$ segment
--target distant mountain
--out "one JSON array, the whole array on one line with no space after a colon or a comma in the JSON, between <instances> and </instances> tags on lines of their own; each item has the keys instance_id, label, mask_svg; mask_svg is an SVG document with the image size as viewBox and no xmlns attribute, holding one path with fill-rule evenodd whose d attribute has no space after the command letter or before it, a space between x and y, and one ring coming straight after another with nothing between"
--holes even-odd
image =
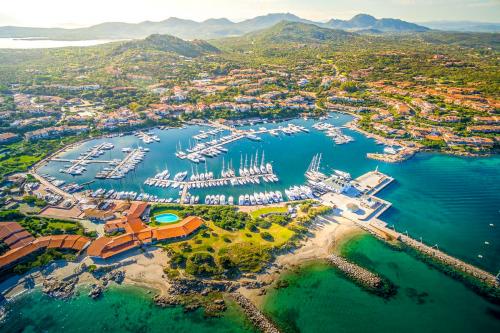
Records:
<instances>
[{"instance_id":1,"label":"distant mountain","mask_svg":"<svg viewBox=\"0 0 500 333\"><path fill-rule=\"evenodd\" d=\"M264 43L270 45L284 43L297 43L318 44L329 43L347 40L355 36L355 34L341 30L336 30L327 28L323 28L316 25L297 22L283 21L269 28L255 32L250 33L242 37L243 38L250 39L255 42Z\"/></svg>"},{"instance_id":2,"label":"distant mountain","mask_svg":"<svg viewBox=\"0 0 500 333\"><path fill-rule=\"evenodd\" d=\"M365 14L360 14L347 21L334 19L329 21L325 24L328 27L338 29L357 31L355 30L362 30L367 31L373 29L374 31L385 32L424 32L430 30L429 28L397 19L384 18L380 19L376 19L375 17Z\"/></svg>"},{"instance_id":3,"label":"distant mountain","mask_svg":"<svg viewBox=\"0 0 500 333\"><path fill-rule=\"evenodd\" d=\"M171 52L188 57L196 57L203 54L214 53L220 53L219 49L205 41L201 40L185 41L179 38L169 35L164 35L154 34L142 40L136 40L124 43L117 47L114 53L119 54L131 49L152 50Z\"/></svg>"},{"instance_id":4,"label":"distant mountain","mask_svg":"<svg viewBox=\"0 0 500 333\"><path fill-rule=\"evenodd\" d=\"M273 26L283 21L304 23L311 24L321 25L321 23L307 20L299 17L295 15L288 13L275 13L256 17L255 18L246 20L236 24L240 30L244 33L265 29Z\"/></svg>"},{"instance_id":5,"label":"distant mountain","mask_svg":"<svg viewBox=\"0 0 500 333\"><path fill-rule=\"evenodd\" d=\"M224 18L211 19L201 22L176 18L171 18L158 22L147 21L135 24L131 23L112 22L104 23L85 28L69 29L53 28L5 27L0 27L0 37L15 38L23 38L34 37L64 40L107 39L141 39L153 34L166 34L189 40L196 39L214 39L223 37L240 36L250 32L266 29L282 21L294 22L308 24L313 24L319 27L348 30L358 30L378 32L420 32L430 30L425 27L395 19L377 19L369 15L363 14L358 15L347 21L333 19L326 23L310 21L289 13L272 13L264 16L260 16L236 23Z\"/></svg>"},{"instance_id":6,"label":"distant mountain","mask_svg":"<svg viewBox=\"0 0 500 333\"><path fill-rule=\"evenodd\" d=\"M493 32L497 33L500 32L500 23L487 23L483 22L463 21L433 21L431 22L426 22L420 23L423 25L432 29L442 30L447 31L470 32Z\"/></svg>"}]
</instances>

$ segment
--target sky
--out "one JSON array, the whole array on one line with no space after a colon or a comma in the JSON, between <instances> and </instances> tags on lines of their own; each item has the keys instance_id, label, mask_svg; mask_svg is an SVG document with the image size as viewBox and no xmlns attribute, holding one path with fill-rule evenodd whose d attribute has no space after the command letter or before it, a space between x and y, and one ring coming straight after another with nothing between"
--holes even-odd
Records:
<instances>
[{"instance_id":1,"label":"sky","mask_svg":"<svg viewBox=\"0 0 500 333\"><path fill-rule=\"evenodd\" d=\"M0 0L0 26L11 25L50 27L77 27L112 21L127 22L160 21L170 17L176 17L200 21L210 18L228 18L234 21L239 21L261 15L288 12L310 20L325 21L332 18L348 19L357 14L362 13L370 14L378 18L386 17L397 18L413 22L423 22L441 20L466 21L500 22L500 0Z\"/></svg>"}]
</instances>

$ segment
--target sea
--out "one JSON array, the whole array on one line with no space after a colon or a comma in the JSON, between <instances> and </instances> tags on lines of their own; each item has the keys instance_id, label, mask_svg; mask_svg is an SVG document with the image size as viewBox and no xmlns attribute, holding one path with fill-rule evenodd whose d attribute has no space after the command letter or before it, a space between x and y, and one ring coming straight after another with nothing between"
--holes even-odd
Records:
<instances>
[{"instance_id":1,"label":"sea","mask_svg":"<svg viewBox=\"0 0 500 333\"><path fill-rule=\"evenodd\" d=\"M229 153L207 161L206 169L217 174L222 169L223 161L239 168L240 160L264 153L266 162L271 162L280 182L276 183L193 191L202 198L208 194L238 195L268 190L280 190L304 183L304 174L314 154L322 153L321 171L327 173L335 169L346 171L357 177L376 168L393 177L396 181L377 195L392 203L392 207L380 217L392 227L495 274L500 271L500 159L499 155L479 158L451 156L435 153L420 153L408 161L393 164L367 159L367 152L382 152L383 146L357 132L344 128L343 132L356 140L346 145L337 145L323 133L312 128L316 120L296 119L283 123L254 124L252 128L286 126L288 122L304 126L311 132L287 136L260 135L263 141L241 140L227 145ZM362 236L345 244L342 251L355 261L386 276L398 286L397 296L387 300L367 292L341 276L333 268L317 263L285 275L291 287L270 291L262 307L284 330L294 332L378 332L384 330L392 332L477 332L494 331L500 328L500 308L489 303L456 281L405 253L394 251L370 236ZM159 310L151 308L150 297L139 297L140 291L118 288L109 291L101 300L91 301L86 296L65 302L49 299L36 291L24 295L10 304L5 329L11 331L41 331L54 332L68 327L73 320L88 330L105 332L114 328L124 332L135 308L148 308L150 330L155 331L157 325L168 325L171 332L198 331L224 331L227 326L235 331L250 329L234 310L221 318L208 320L197 314L184 314L178 309ZM177 197L177 191L154 188L143 185L145 179L168 167L172 175L181 171L191 172L191 164L174 156L180 144L184 149L192 143L192 137L206 127L190 126L182 129L153 130L160 138L160 142L147 145L150 150L138 168L121 180L98 180L88 186L89 190L100 188L143 192L164 197ZM124 157L121 148L145 146L136 136L126 136L93 140L63 154L65 158L73 158L99 142L112 142L116 148L100 157L105 160ZM102 165L91 164L85 174L75 177L58 172L64 163L51 162L39 171L66 181L84 183L92 180ZM327 121L340 127L351 120L351 116L333 113ZM109 302L120 298L121 311L115 311ZM46 323L38 320L42 313L51 318ZM86 324L82 320L82 311L87 311L83 318L94 318ZM204 172L205 165L199 164L199 172ZM114 313L115 320L109 321L110 312ZM183 319L174 320L173 312ZM130 326L134 332L137 326Z\"/></svg>"},{"instance_id":2,"label":"sea","mask_svg":"<svg viewBox=\"0 0 500 333\"><path fill-rule=\"evenodd\" d=\"M0 38L0 49L42 49L49 48L72 47L81 47L98 45L116 41L118 40L107 40L103 39L99 40L77 40L73 41L55 40L46 39L28 38Z\"/></svg>"}]
</instances>

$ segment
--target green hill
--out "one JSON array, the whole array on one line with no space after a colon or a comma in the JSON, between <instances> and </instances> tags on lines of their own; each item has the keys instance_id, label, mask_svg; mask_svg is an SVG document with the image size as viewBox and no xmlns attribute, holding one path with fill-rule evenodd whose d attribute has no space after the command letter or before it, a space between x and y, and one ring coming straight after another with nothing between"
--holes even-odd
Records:
<instances>
[{"instance_id":1,"label":"green hill","mask_svg":"<svg viewBox=\"0 0 500 333\"><path fill-rule=\"evenodd\" d=\"M132 49L151 50L176 53L177 54L188 57L196 57L205 54L221 52L217 48L205 41L200 40L188 41L169 35L162 35L154 34L142 40L137 40L125 43L117 47L115 54L119 54Z\"/></svg>"},{"instance_id":2,"label":"green hill","mask_svg":"<svg viewBox=\"0 0 500 333\"><path fill-rule=\"evenodd\" d=\"M273 44L299 43L308 44L326 44L338 42L343 42L356 37L356 34L344 31L325 28L322 28L313 24L309 24L297 22L282 21L270 28L251 33L240 38L243 40L252 41L253 43L268 44L271 46Z\"/></svg>"}]
</instances>

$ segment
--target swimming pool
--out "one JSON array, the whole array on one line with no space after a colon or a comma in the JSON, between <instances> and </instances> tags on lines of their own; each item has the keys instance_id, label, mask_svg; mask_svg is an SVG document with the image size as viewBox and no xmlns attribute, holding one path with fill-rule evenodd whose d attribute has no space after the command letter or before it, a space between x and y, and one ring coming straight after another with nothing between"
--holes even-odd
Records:
<instances>
[{"instance_id":1,"label":"swimming pool","mask_svg":"<svg viewBox=\"0 0 500 333\"><path fill-rule=\"evenodd\" d=\"M171 223L176 222L180 219L179 218L177 215L170 213L166 213L164 214L156 215L155 218L156 222L161 223Z\"/></svg>"}]
</instances>

